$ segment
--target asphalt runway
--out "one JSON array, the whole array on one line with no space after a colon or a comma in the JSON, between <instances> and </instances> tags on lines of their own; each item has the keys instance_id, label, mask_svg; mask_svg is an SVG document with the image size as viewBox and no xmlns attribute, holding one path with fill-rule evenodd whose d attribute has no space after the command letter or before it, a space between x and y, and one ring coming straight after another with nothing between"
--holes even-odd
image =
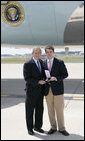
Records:
<instances>
[{"instance_id":1,"label":"asphalt runway","mask_svg":"<svg viewBox=\"0 0 85 141\"><path fill-rule=\"evenodd\" d=\"M66 137L62 135L58 132L50 136L47 133L47 132L50 128L50 124L49 120L47 107L46 102L44 97L44 106L43 125L42 129L43 128L45 132L44 134L41 134L37 132L34 133L34 136L30 136L27 132L25 116L25 90L24 92L25 85L25 81L22 79L2 79L1 82L1 136L2 140L84 140L84 80L82 79L65 79L64 82L64 86L65 90L64 99L65 106L64 111L66 127L67 131L71 134L67 137Z\"/></svg>"},{"instance_id":2,"label":"asphalt runway","mask_svg":"<svg viewBox=\"0 0 85 141\"><path fill-rule=\"evenodd\" d=\"M25 84L23 80L11 80L9 81L4 81L6 85L4 91L2 90L1 103L1 139L4 140L84 140L84 103L83 84L82 80L65 80L65 92L67 91L69 93L65 93L64 95L65 108L64 109L65 120L66 130L71 134L68 136L64 136L58 132L52 135L48 135L47 133L50 128L50 124L48 114L47 106L45 98L44 99L44 107L43 124L42 128L44 129L45 133L43 134L37 133L39 132L34 132L34 136L30 136L27 131L26 125L25 114L25 93L24 91L22 92L24 85ZM80 94L76 94L76 92L80 92L79 91L82 93ZM6 89L8 86L8 90L6 94L6 92ZM14 94L12 91L14 90ZM8 83L6 82L10 82L11 83ZM15 90L13 89L15 88ZM81 89L81 91L79 90ZM16 93L17 92L19 93ZM23 93L20 93L21 92ZM70 93L71 92L73 93Z\"/></svg>"},{"instance_id":3,"label":"asphalt runway","mask_svg":"<svg viewBox=\"0 0 85 141\"><path fill-rule=\"evenodd\" d=\"M25 81L22 79L2 79L1 82L1 95L5 95L14 96L14 95L19 96L25 96L25 90L24 92L25 85ZM82 79L65 79L64 82L64 89L65 93L71 93L74 94L72 93L79 94L83 94L84 92L84 80Z\"/></svg>"},{"instance_id":4,"label":"asphalt runway","mask_svg":"<svg viewBox=\"0 0 85 141\"><path fill-rule=\"evenodd\" d=\"M27 131L25 117L25 92L24 90L25 86L25 82L23 78L23 64L2 64L1 67L1 114L1 139L4 140L84 140L84 63L66 63L67 68L69 73L69 77L66 79L64 81L65 95L64 93L65 105L64 113L65 115L65 122L67 131L70 133L70 136L66 137L62 135L58 132L50 136L47 133L47 132L50 128L50 124L48 114L47 105L45 99L44 97L44 110L43 123L43 127L41 127L45 130L45 134L41 134L37 132L35 132L34 136L30 136Z\"/></svg>"},{"instance_id":5,"label":"asphalt runway","mask_svg":"<svg viewBox=\"0 0 85 141\"><path fill-rule=\"evenodd\" d=\"M25 85L25 81L22 79L2 79L1 82L1 108L5 108L16 105L20 103L25 101L25 90L24 92ZM75 94L77 94L78 95L79 93L79 98L81 94L81 97L84 93L84 83L83 79L65 79L64 82L64 93L66 94L65 99L68 100L69 100L69 96L71 101L73 96Z\"/></svg>"}]
</instances>

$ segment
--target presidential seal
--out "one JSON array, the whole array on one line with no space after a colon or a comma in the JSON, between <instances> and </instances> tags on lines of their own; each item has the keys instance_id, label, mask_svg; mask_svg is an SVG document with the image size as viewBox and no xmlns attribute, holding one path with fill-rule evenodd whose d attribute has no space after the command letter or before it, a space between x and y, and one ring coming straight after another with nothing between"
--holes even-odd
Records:
<instances>
[{"instance_id":1,"label":"presidential seal","mask_svg":"<svg viewBox=\"0 0 85 141\"><path fill-rule=\"evenodd\" d=\"M17 2L13 1L9 2L6 4L2 6L1 13L2 18L6 24L10 25L11 26L18 26L19 25L24 21L25 15L23 7Z\"/></svg>"}]
</instances>

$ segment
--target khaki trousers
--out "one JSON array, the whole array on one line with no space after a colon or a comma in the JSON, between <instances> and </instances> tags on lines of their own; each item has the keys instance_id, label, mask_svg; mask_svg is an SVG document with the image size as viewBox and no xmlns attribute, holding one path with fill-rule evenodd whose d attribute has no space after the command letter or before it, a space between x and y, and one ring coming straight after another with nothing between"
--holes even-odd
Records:
<instances>
[{"instance_id":1,"label":"khaki trousers","mask_svg":"<svg viewBox=\"0 0 85 141\"><path fill-rule=\"evenodd\" d=\"M63 95L59 95L55 96L52 94L51 88L50 87L49 94L46 96L45 96L48 109L48 113L51 126L52 129L57 129L56 118L57 115L58 129L61 131L65 130L64 121L64 96Z\"/></svg>"}]
</instances>

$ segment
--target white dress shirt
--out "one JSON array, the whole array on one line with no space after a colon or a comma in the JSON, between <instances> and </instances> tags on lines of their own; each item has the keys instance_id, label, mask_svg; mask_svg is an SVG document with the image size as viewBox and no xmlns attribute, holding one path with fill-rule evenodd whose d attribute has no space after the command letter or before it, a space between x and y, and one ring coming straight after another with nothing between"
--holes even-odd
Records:
<instances>
[{"instance_id":1,"label":"white dress shirt","mask_svg":"<svg viewBox=\"0 0 85 141\"><path fill-rule=\"evenodd\" d=\"M54 58L52 58L51 61L51 68L52 70L52 66L53 64ZM49 70L49 59L47 59L47 66Z\"/></svg>"},{"instance_id":2,"label":"white dress shirt","mask_svg":"<svg viewBox=\"0 0 85 141\"><path fill-rule=\"evenodd\" d=\"M53 63L54 59L54 56L51 60L51 70L52 68ZM47 59L47 66L49 70L49 59ZM57 81L57 78L55 76L55 81Z\"/></svg>"},{"instance_id":3,"label":"white dress shirt","mask_svg":"<svg viewBox=\"0 0 85 141\"><path fill-rule=\"evenodd\" d=\"M36 60L33 56L33 59L37 66L38 67L37 61L38 61L40 60ZM40 67L41 67L40 61L39 63Z\"/></svg>"}]
</instances>

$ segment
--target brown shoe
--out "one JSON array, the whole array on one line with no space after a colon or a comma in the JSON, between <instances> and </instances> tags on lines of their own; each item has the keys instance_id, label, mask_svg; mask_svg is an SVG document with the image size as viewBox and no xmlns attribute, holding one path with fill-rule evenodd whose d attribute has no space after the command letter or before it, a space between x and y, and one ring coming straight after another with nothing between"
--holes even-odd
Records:
<instances>
[{"instance_id":1,"label":"brown shoe","mask_svg":"<svg viewBox=\"0 0 85 141\"><path fill-rule=\"evenodd\" d=\"M48 132L48 134L52 134L56 132L57 130L58 129L53 129L51 128Z\"/></svg>"},{"instance_id":2,"label":"brown shoe","mask_svg":"<svg viewBox=\"0 0 85 141\"><path fill-rule=\"evenodd\" d=\"M69 136L69 133L65 130L61 131L58 131L61 133L66 136Z\"/></svg>"}]
</instances>

